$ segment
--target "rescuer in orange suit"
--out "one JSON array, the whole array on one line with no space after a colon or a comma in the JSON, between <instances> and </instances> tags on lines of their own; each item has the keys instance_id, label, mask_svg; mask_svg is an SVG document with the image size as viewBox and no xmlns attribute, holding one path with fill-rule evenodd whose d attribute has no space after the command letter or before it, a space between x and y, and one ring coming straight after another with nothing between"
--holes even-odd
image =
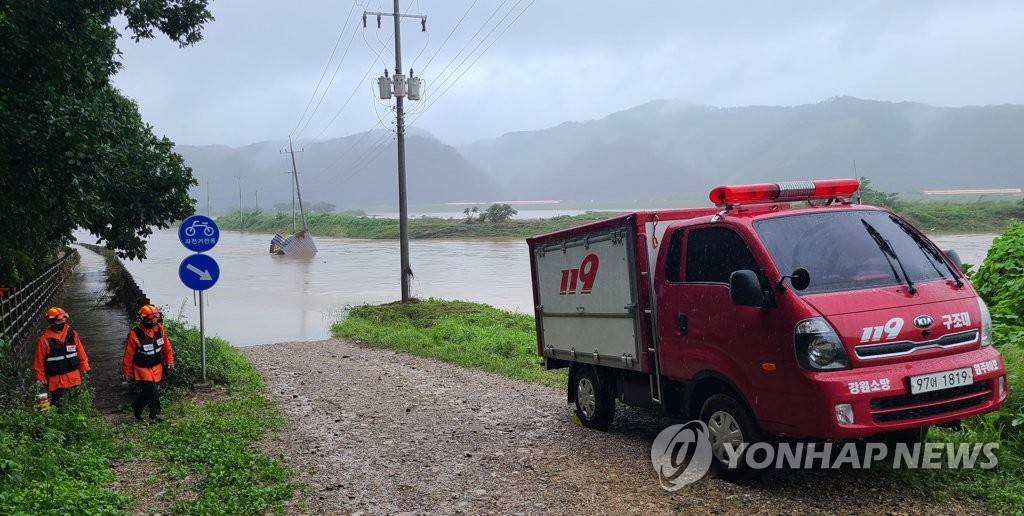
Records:
<instances>
[{"instance_id":1,"label":"rescuer in orange suit","mask_svg":"<svg viewBox=\"0 0 1024 516\"><path fill-rule=\"evenodd\" d=\"M77 332L67 324L69 316L62 308L54 306L46 311L45 316L49 326L37 340L34 361L34 371L37 382L45 385L52 404L58 404L66 391L81 385L82 375L90 370L88 358Z\"/></svg>"},{"instance_id":2,"label":"rescuer in orange suit","mask_svg":"<svg viewBox=\"0 0 1024 516\"><path fill-rule=\"evenodd\" d=\"M173 371L174 361L171 343L162 324L160 311L154 305L145 305L139 309L140 323L128 332L122 364L122 374L126 380L134 378L140 388L139 396L132 405L135 419L141 422L144 408L148 405L150 422L155 423L163 420L160 416L159 383L162 379L164 366Z\"/></svg>"}]
</instances>

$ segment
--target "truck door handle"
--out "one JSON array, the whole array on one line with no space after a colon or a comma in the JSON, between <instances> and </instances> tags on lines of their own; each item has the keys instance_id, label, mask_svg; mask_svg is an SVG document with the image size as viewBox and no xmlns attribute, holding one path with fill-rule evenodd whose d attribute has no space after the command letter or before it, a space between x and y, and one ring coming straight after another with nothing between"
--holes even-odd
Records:
<instances>
[{"instance_id":1,"label":"truck door handle","mask_svg":"<svg viewBox=\"0 0 1024 516\"><path fill-rule=\"evenodd\" d=\"M688 319L686 313L678 312L676 319L677 326L681 334L686 334L688 327Z\"/></svg>"}]
</instances>

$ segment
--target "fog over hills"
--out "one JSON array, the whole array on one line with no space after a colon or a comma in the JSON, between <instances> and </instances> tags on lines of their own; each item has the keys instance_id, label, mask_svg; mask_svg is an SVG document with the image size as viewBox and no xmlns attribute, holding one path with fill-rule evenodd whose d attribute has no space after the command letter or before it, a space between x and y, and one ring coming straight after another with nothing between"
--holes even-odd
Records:
<instances>
[{"instance_id":1,"label":"fog over hills","mask_svg":"<svg viewBox=\"0 0 1024 516\"><path fill-rule=\"evenodd\" d=\"M511 199L552 199L605 202L703 198L711 187L722 184L865 176L880 190L902 192L941 188L1021 187L1024 175L1024 106L1014 105L949 108L906 102L894 103L839 97L815 104L787 107L714 108L676 100L655 101L591 121L567 122L549 129L512 133L453 149L427 134L411 132L407 138L407 168L410 205L463 201L486 202ZM334 203L339 210L397 204L396 144L377 131L307 145L297 155L304 201ZM268 210L274 203L291 202L290 164L277 143L261 143L239 148L178 146L201 184L194 192L202 211L208 182L215 211L238 207L238 175L242 175L243 206L252 207L258 188L261 209Z\"/></svg>"}]
</instances>

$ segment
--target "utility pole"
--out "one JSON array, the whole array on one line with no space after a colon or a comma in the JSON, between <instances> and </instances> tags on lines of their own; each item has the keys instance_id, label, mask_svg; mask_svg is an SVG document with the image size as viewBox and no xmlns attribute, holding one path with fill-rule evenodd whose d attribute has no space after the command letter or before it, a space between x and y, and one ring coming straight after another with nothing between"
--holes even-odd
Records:
<instances>
[{"instance_id":1,"label":"utility pole","mask_svg":"<svg viewBox=\"0 0 1024 516\"><path fill-rule=\"evenodd\" d=\"M255 193L255 206L256 212L259 212L258 194L258 190L256 190Z\"/></svg>"},{"instance_id":2,"label":"utility pole","mask_svg":"<svg viewBox=\"0 0 1024 516\"><path fill-rule=\"evenodd\" d=\"M292 193L292 202L291 213L292 217L293 229L292 234L296 234L296 227L295 196L295 189L291 187ZM290 176L294 173L291 171L284 172ZM289 180L289 184L293 181Z\"/></svg>"},{"instance_id":3,"label":"utility pole","mask_svg":"<svg viewBox=\"0 0 1024 516\"><path fill-rule=\"evenodd\" d=\"M291 138L289 135L289 149L280 151L282 153L287 153L291 155L292 167L292 171L294 182L294 193L297 194L304 231L308 230L301 197L301 192L299 188L299 184L297 178L297 170L295 158L295 151L293 150ZM301 149L297 152L304 152L304 149ZM293 218L294 216L294 203L293 205ZM294 224L294 217L293 219L293 226Z\"/></svg>"},{"instance_id":4,"label":"utility pole","mask_svg":"<svg viewBox=\"0 0 1024 516\"><path fill-rule=\"evenodd\" d=\"M382 16L393 16L395 31L395 67L393 80L387 77L387 69L383 77L378 78L381 99L390 99L392 94L396 97L396 132L397 139L400 234L401 279L401 290L402 302L408 302L410 298L409 279L412 275L409 259L408 223L406 180L405 143L404 97L408 96L412 100L419 100L421 80L414 77L410 68L408 83L402 72L400 22L402 17L415 18L420 19L423 33L426 29L426 16L401 14L398 0L394 0L393 13L371 12L364 11L363 22L365 29L367 15L376 15L379 29Z\"/></svg>"},{"instance_id":5,"label":"utility pole","mask_svg":"<svg viewBox=\"0 0 1024 516\"><path fill-rule=\"evenodd\" d=\"M207 181L206 188L206 215L211 217L210 203L209 184Z\"/></svg>"},{"instance_id":6,"label":"utility pole","mask_svg":"<svg viewBox=\"0 0 1024 516\"><path fill-rule=\"evenodd\" d=\"M242 191L241 180L242 176L240 175L236 176L238 180L239 190L239 232L243 231L243 227L242 202Z\"/></svg>"}]
</instances>

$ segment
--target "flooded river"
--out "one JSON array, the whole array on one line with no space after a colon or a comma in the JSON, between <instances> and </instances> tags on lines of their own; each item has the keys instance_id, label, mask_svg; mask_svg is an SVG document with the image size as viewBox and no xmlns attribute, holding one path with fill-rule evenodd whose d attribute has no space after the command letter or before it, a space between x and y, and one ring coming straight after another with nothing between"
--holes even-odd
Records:
<instances>
[{"instance_id":1,"label":"flooded river","mask_svg":"<svg viewBox=\"0 0 1024 516\"><path fill-rule=\"evenodd\" d=\"M400 299L398 241L315 237L319 252L312 260L299 260L272 256L268 253L270 234L223 232L217 246L207 253L217 260L221 273L218 283L206 292L205 318L207 334L220 336L239 346L298 340L320 340L328 337L330 326L348 307L361 304L390 302ZM413 240L410 244L410 263L415 276L410 285L414 297L481 302L512 311L532 313L532 295L527 247L523 239L501 240ZM199 325L198 298L178 278L178 266L189 253L178 241L176 230L157 231L149 241L147 260L124 263L151 300L172 315ZM995 235L946 235L933 238L942 249L956 249L966 263L980 264Z\"/></svg>"}]
</instances>

